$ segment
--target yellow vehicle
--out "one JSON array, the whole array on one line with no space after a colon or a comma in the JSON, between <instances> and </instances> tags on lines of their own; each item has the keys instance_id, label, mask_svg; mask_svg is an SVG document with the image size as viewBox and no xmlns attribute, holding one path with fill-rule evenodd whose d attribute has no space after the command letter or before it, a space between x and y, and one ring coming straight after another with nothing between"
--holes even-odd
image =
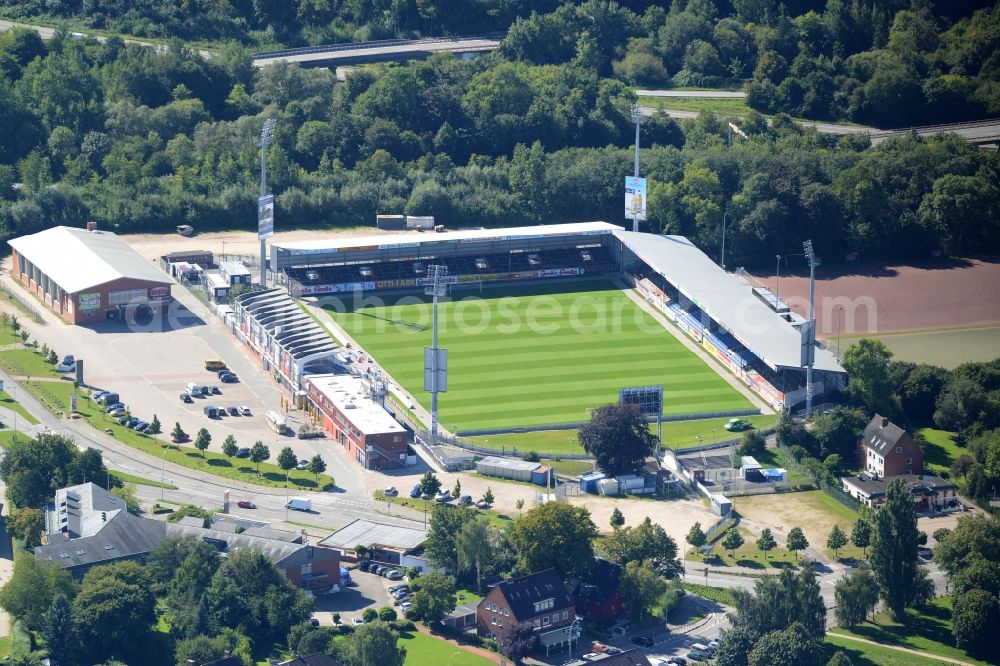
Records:
<instances>
[{"instance_id":1,"label":"yellow vehicle","mask_svg":"<svg viewBox=\"0 0 1000 666\"><path fill-rule=\"evenodd\" d=\"M214 359L210 360L205 360L205 369L211 371L216 371L226 369L226 363L221 360Z\"/></svg>"}]
</instances>

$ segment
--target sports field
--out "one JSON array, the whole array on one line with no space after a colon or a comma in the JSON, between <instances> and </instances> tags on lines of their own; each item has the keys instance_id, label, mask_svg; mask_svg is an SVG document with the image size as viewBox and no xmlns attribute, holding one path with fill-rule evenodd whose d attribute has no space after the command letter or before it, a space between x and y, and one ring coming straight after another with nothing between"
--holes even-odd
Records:
<instances>
[{"instance_id":1,"label":"sports field","mask_svg":"<svg viewBox=\"0 0 1000 666\"><path fill-rule=\"evenodd\" d=\"M1000 326L960 328L882 334L866 336L879 338L893 353L897 360L931 364L950 369L967 362L986 362L1000 357ZM865 336L840 337L841 353L845 352L850 346ZM837 338L826 341L832 350L837 348Z\"/></svg>"},{"instance_id":2,"label":"sports field","mask_svg":"<svg viewBox=\"0 0 1000 666\"><path fill-rule=\"evenodd\" d=\"M604 280L509 286L482 291L460 290L439 305L440 346L448 348L448 393L440 396L440 422L450 431L585 422L590 408L616 401L620 387L663 384L665 414L691 414L753 408L749 401L613 285ZM423 391L423 347L431 343L431 306L423 296L407 295L361 306L350 312L330 313L414 398L429 408L430 396Z\"/></svg>"}]
</instances>

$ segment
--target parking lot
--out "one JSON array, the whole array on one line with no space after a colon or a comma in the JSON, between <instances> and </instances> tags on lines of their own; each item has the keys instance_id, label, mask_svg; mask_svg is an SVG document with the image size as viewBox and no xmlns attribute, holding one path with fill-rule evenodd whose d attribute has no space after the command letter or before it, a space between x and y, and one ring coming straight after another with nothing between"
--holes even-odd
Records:
<instances>
[{"instance_id":1,"label":"parking lot","mask_svg":"<svg viewBox=\"0 0 1000 666\"><path fill-rule=\"evenodd\" d=\"M341 589L339 593L317 596L314 615L324 625L333 625L332 614L336 612L341 614L341 622L349 623L356 617L360 617L365 608L371 607L378 608L385 606L393 606L393 602L386 588L399 583L373 574L352 569L351 577L355 584Z\"/></svg>"}]
</instances>

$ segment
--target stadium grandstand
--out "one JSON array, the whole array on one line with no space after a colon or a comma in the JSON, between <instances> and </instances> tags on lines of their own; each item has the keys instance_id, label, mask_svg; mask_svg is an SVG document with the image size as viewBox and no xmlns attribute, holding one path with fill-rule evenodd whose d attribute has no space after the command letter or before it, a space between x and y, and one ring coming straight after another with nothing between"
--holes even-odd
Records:
<instances>
[{"instance_id":1,"label":"stadium grandstand","mask_svg":"<svg viewBox=\"0 0 1000 666\"><path fill-rule=\"evenodd\" d=\"M456 285L605 275L623 278L720 364L776 409L790 407L805 400L805 371L802 366L801 317L794 317L760 296L739 276L727 273L684 237L631 232L603 221L516 228L471 230L426 234L400 234L271 244L270 265L278 284L297 297L340 293L415 289L427 285L426 268L433 263L448 266L448 282ZM815 353L814 396L842 389L847 379L844 371L827 349L818 348Z\"/></svg>"}]
</instances>

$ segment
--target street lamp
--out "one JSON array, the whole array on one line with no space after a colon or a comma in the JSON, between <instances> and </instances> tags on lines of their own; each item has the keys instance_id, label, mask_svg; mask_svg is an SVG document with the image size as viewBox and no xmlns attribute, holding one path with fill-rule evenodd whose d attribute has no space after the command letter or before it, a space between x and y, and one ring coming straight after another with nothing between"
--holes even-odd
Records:
<instances>
[{"instance_id":1,"label":"street lamp","mask_svg":"<svg viewBox=\"0 0 1000 666\"><path fill-rule=\"evenodd\" d=\"M726 231L728 211L724 211L724 215L722 227L722 241L720 263L722 269L725 270L725 249Z\"/></svg>"},{"instance_id":2,"label":"street lamp","mask_svg":"<svg viewBox=\"0 0 1000 666\"><path fill-rule=\"evenodd\" d=\"M780 268L781 255L777 253L776 258L776 273L775 294L776 300L780 300L779 290Z\"/></svg>"},{"instance_id":3,"label":"street lamp","mask_svg":"<svg viewBox=\"0 0 1000 666\"><path fill-rule=\"evenodd\" d=\"M161 475L161 500L165 499L164 498L165 482L165 458L167 453L169 449L165 445L163 452L162 458Z\"/></svg>"}]
</instances>

